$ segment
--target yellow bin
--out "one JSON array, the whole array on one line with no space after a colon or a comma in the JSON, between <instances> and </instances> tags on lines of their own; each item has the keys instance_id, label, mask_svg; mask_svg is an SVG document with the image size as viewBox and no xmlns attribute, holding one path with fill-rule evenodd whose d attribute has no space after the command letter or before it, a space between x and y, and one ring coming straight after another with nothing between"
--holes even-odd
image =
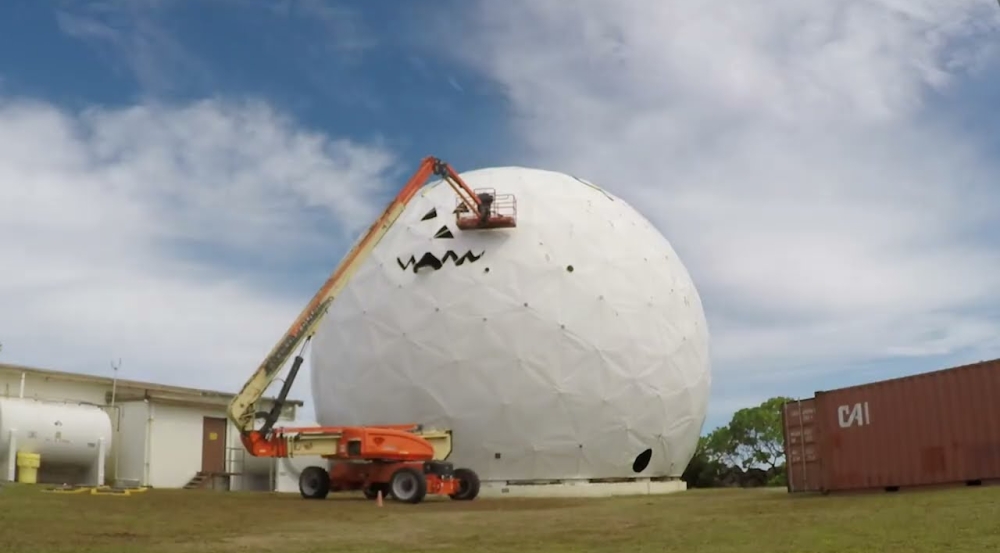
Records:
<instances>
[{"instance_id":1,"label":"yellow bin","mask_svg":"<svg viewBox=\"0 0 1000 553\"><path fill-rule=\"evenodd\" d=\"M33 453L19 452L17 455L16 462L18 471L17 482L32 484L37 483L37 472L40 465L40 454Z\"/></svg>"}]
</instances>

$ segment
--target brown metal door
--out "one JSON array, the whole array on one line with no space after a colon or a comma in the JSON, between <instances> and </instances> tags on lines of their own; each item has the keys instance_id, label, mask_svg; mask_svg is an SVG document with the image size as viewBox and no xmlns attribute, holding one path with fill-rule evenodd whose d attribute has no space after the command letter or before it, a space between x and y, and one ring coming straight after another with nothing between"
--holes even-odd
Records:
<instances>
[{"instance_id":1,"label":"brown metal door","mask_svg":"<svg viewBox=\"0 0 1000 553\"><path fill-rule=\"evenodd\" d=\"M209 417L204 417L203 422L202 472L221 473L225 472L226 441L227 419L223 418Z\"/></svg>"},{"instance_id":2,"label":"brown metal door","mask_svg":"<svg viewBox=\"0 0 1000 553\"><path fill-rule=\"evenodd\" d=\"M784 404L784 423L787 485L789 492L817 491L822 489L822 467L816 420L816 407L815 400L811 398L804 400L791 402Z\"/></svg>"}]
</instances>

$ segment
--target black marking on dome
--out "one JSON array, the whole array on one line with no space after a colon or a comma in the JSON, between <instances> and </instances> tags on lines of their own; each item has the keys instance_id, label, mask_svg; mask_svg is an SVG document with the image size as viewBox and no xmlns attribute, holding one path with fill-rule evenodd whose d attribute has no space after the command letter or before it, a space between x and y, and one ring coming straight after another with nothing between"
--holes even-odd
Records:
<instances>
[{"instance_id":1,"label":"black marking on dome","mask_svg":"<svg viewBox=\"0 0 1000 553\"><path fill-rule=\"evenodd\" d=\"M471 264L477 261L484 255L485 250L476 256L471 250L460 256L452 250L448 250L444 255L439 258L434 254L430 252L426 252L418 261L415 256L410 256L409 260L405 262L397 256L397 262L401 269L405 271L411 269L416 274L421 268L430 267L436 271L442 268L449 259L456 266L461 266L467 262Z\"/></svg>"},{"instance_id":2,"label":"black marking on dome","mask_svg":"<svg viewBox=\"0 0 1000 553\"><path fill-rule=\"evenodd\" d=\"M422 217L421 221L426 221L434 218L437 217L437 213L436 208L433 208Z\"/></svg>"},{"instance_id":3,"label":"black marking on dome","mask_svg":"<svg viewBox=\"0 0 1000 553\"><path fill-rule=\"evenodd\" d=\"M454 238L454 236L450 229L446 226L443 226L435 233L434 238L445 239L450 239Z\"/></svg>"},{"instance_id":4,"label":"black marking on dome","mask_svg":"<svg viewBox=\"0 0 1000 553\"><path fill-rule=\"evenodd\" d=\"M638 455L637 455L633 463L632 468L635 473L640 473L646 469L651 461L652 451L649 447L645 450Z\"/></svg>"},{"instance_id":5,"label":"black marking on dome","mask_svg":"<svg viewBox=\"0 0 1000 553\"><path fill-rule=\"evenodd\" d=\"M611 196L604 190L600 187L586 180L581 178L574 175L570 175L571 177L585 185L594 189L598 191L611 201L615 199Z\"/></svg>"}]
</instances>

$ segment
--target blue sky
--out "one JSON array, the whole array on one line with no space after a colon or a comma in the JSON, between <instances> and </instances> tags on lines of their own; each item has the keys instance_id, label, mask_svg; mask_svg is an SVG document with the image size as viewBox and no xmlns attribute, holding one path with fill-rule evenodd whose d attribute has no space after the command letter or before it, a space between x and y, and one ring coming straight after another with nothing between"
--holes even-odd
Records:
<instances>
[{"instance_id":1,"label":"blue sky","mask_svg":"<svg viewBox=\"0 0 1000 553\"><path fill-rule=\"evenodd\" d=\"M706 306L713 342L713 394L707 429L724 423L733 410L778 394L804 396L819 390L1000 356L1000 140L994 130L1000 125L1000 53L993 38L1000 25L1000 7L979 0L829 3L768 0L751 7L702 3L512 1L358 2L173 1L6 2L0 12L0 244L14 268L0 276L0 361L107 374L110 359L123 358L123 377L235 390L357 235L425 154L444 157L461 170L515 163L566 171L597 182L635 205L666 234L691 270ZM308 398L306 376L294 395Z\"/></svg>"}]
</instances>

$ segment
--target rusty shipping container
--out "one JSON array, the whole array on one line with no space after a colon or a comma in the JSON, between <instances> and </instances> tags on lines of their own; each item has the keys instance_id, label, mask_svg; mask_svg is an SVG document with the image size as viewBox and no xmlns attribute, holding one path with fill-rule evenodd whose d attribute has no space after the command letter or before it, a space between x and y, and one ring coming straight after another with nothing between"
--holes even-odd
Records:
<instances>
[{"instance_id":1,"label":"rusty shipping container","mask_svg":"<svg viewBox=\"0 0 1000 553\"><path fill-rule=\"evenodd\" d=\"M959 367L817 393L815 397L785 404L783 412L788 492L881 489L890 490L913 486L973 483L1000 479L1000 359Z\"/></svg>"}]
</instances>

